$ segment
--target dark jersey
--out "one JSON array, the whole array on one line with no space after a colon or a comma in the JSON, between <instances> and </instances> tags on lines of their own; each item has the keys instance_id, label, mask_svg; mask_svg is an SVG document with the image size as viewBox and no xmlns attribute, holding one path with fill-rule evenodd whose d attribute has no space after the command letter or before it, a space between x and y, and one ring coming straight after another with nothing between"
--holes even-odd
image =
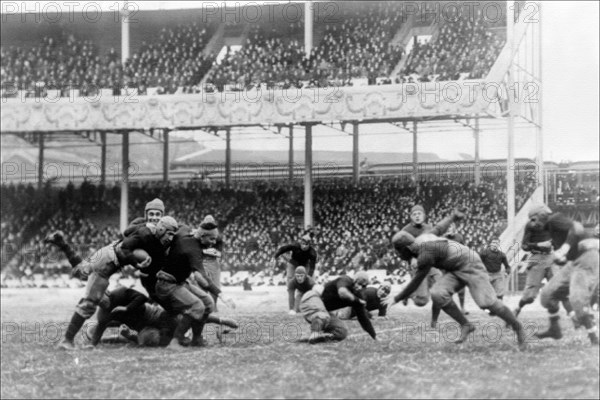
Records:
<instances>
[{"instance_id":1,"label":"dark jersey","mask_svg":"<svg viewBox=\"0 0 600 400\"><path fill-rule=\"evenodd\" d=\"M165 266L161 269L165 272L173 276L178 283L182 283L194 272L198 272L208 281L208 290L218 296L220 291L208 276L203 265L203 252L199 240L195 238L189 233L189 229L181 229L174 237Z\"/></svg>"},{"instance_id":2,"label":"dark jersey","mask_svg":"<svg viewBox=\"0 0 600 400\"><path fill-rule=\"evenodd\" d=\"M290 263L297 267L298 266L303 266L306 268L308 276L313 276L317 259L317 254L314 248L310 247L305 251L301 247L299 243L295 243L293 244L285 245L279 248L275 254L275 258L276 258L285 253L291 251L292 255L290 261Z\"/></svg>"},{"instance_id":3,"label":"dark jersey","mask_svg":"<svg viewBox=\"0 0 600 400\"><path fill-rule=\"evenodd\" d=\"M154 297L156 281L156 274L164 266L167 257L165 248L149 227L144 224L132 227L127 236L123 239L119 246L121 250L120 253L125 257L129 253L136 249L142 249L146 251L152 259L151 263L148 267L141 271L146 276L142 276L140 280L145 289L147 290L150 297Z\"/></svg>"},{"instance_id":4,"label":"dark jersey","mask_svg":"<svg viewBox=\"0 0 600 400\"><path fill-rule=\"evenodd\" d=\"M342 276L325 284L323 292L321 297L327 311L331 311L346 307L351 307L361 326L371 337L375 338L376 335L371 323L367 312L365 306L357 301L353 302L350 301L341 297L337 291L341 288L345 288L358 298L362 300L362 294L354 290L354 280L347 276Z\"/></svg>"},{"instance_id":5,"label":"dark jersey","mask_svg":"<svg viewBox=\"0 0 600 400\"><path fill-rule=\"evenodd\" d=\"M381 302L381 300L377 294L377 288L371 287L366 287L362 292L363 299L367 300L366 301L366 307L367 311L372 311L379 310L378 316L386 316L387 310L387 306Z\"/></svg>"},{"instance_id":6,"label":"dark jersey","mask_svg":"<svg viewBox=\"0 0 600 400\"><path fill-rule=\"evenodd\" d=\"M587 237L583 227L580 223L575 221L561 213L554 213L549 218L544 227L550 235L554 249L559 249L563 244L567 243L570 245L570 249L566 256L567 260L575 260L579 255L579 251L578 246L579 242Z\"/></svg>"},{"instance_id":7,"label":"dark jersey","mask_svg":"<svg viewBox=\"0 0 600 400\"><path fill-rule=\"evenodd\" d=\"M510 273L510 267L507 260L506 254L499 250L498 249L494 250L491 248L486 248L479 254L482 261L486 268L489 273L496 273L501 271L502 264L504 265L507 273Z\"/></svg>"},{"instance_id":8,"label":"dark jersey","mask_svg":"<svg viewBox=\"0 0 600 400\"><path fill-rule=\"evenodd\" d=\"M526 225L521 246L523 250L528 251L535 251L544 253L548 253L552 250L550 248L546 248L538 247L538 243L547 241L551 240L550 233L543 227L537 225L529 221Z\"/></svg>"},{"instance_id":9,"label":"dark jersey","mask_svg":"<svg viewBox=\"0 0 600 400\"><path fill-rule=\"evenodd\" d=\"M123 236L128 236L141 226L145 226L147 222L145 218L143 217L138 217L133 220L123 232Z\"/></svg>"}]
</instances>

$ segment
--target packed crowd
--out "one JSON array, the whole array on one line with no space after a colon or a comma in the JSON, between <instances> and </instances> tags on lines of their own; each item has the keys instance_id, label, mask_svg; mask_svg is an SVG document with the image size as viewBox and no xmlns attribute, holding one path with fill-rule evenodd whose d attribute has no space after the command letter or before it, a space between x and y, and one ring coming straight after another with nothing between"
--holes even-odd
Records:
<instances>
[{"instance_id":1,"label":"packed crowd","mask_svg":"<svg viewBox=\"0 0 600 400\"><path fill-rule=\"evenodd\" d=\"M467 78L476 79L485 77L498 56L504 44L505 40L490 29L480 9L476 9L476 19L460 18L455 21L449 20L439 27L439 32L436 39L423 44L419 43L415 44L399 77L403 81L446 81Z\"/></svg>"},{"instance_id":2,"label":"packed crowd","mask_svg":"<svg viewBox=\"0 0 600 400\"><path fill-rule=\"evenodd\" d=\"M214 55L204 56L202 52L213 31L210 26L201 28L196 22L194 24L161 29L158 39L149 43L143 42L140 48L122 65L119 53L112 47L106 54L101 55L97 46L91 40L80 40L73 34L65 30L55 37L45 36L39 46L28 48L13 46L1 47L1 65L0 74L3 89L10 93L14 93L14 89L29 91L30 95L43 96L51 89L61 90L62 96L69 96L68 90L80 90L80 94L86 96L94 96L102 89L110 89L115 96L121 94L121 89L135 89L140 94L147 94L147 88L154 88L156 94L171 93L189 88L200 80L212 65Z\"/></svg>"},{"instance_id":3,"label":"packed crowd","mask_svg":"<svg viewBox=\"0 0 600 400\"><path fill-rule=\"evenodd\" d=\"M5 95L16 95L16 90L26 90L29 96L44 96L51 89L59 89L65 97L69 90L78 89L81 95L94 96L103 88L116 95L129 90L142 94L197 93L202 87L222 89L227 85L242 88L254 87L262 85L288 87L343 85L353 85L358 78L374 85L377 77L385 77L387 83L391 83L391 73L404 55L404 49L392 42L405 19L400 12L402 5L394 2L379 2L344 14L341 22L325 25L323 38L313 47L309 57L305 57L302 39L302 21L297 21L274 33L272 26L254 25L244 46L237 52L229 51L220 62L216 63L216 54L203 54L204 49L216 30L215 24L201 26L196 23L161 29L157 39L150 38L122 65L120 54L113 48L101 55L96 44L89 40L82 40L66 30L57 35L44 37L39 45L32 47L2 46L0 76ZM408 61L395 81L460 79L462 74L471 78L480 78L485 75L498 55L504 40L492 32L482 18L472 20L461 18L456 22L446 21L440 25L437 39L426 44L416 44L408 56Z\"/></svg>"},{"instance_id":4,"label":"packed crowd","mask_svg":"<svg viewBox=\"0 0 600 400\"><path fill-rule=\"evenodd\" d=\"M317 269L322 276L337 275L360 269L383 269L398 279L405 273L407 268L390 245L390 237L409 221L409 208L417 202L425 207L430 222L439 221L456 207L468 209L467 219L452 229L465 237L467 245L479 250L505 227L504 178L490 179L477 186L470 182L453 182L445 180L422 180L416 189L413 183L403 178L367 177L357 187L348 179L318 180L314 188L314 225L310 229L318 255ZM225 249L222 261L224 271L248 271L275 285L280 281L276 278L285 270L284 256L276 260L272 257L281 245L294 242L306 231L302 224L303 192L301 181L294 186L276 181L236 182L235 187L227 189L221 184L209 189L196 181L165 185L147 182L130 188L130 219L142 216L145 203L158 196L165 202L167 214L195 228L206 214L212 214L218 222ZM50 232L59 229L64 231L79 253L85 255L119 238L120 233L116 225L120 195L119 187L107 188L86 183L76 189L72 185L59 189L45 189L43 196L31 187L7 185L2 187L2 218L3 271L5 275L30 278L37 274L56 277L70 271L67 261L51 247L43 245L42 240ZM521 206L535 188L535 183L517 180L517 207ZM26 198L38 198L39 204L37 218L29 216L31 201ZM35 223L24 238L22 229L33 219ZM15 248L17 234L24 239Z\"/></svg>"},{"instance_id":5,"label":"packed crowd","mask_svg":"<svg viewBox=\"0 0 600 400\"><path fill-rule=\"evenodd\" d=\"M326 25L324 38L312 50L308 58L304 56L304 45L294 38L290 40L258 26L254 27L247 44L237 53L228 53L224 59L208 73L206 82L214 85L221 91L226 84L244 88L258 86L264 83L268 86L301 87L306 84L310 86L351 85L353 78L366 78L369 84L375 84L375 78L382 76L389 76L402 55L403 51L399 46L389 44L402 23L398 4L386 2L365 9L365 12L346 16L341 24Z\"/></svg>"}]
</instances>

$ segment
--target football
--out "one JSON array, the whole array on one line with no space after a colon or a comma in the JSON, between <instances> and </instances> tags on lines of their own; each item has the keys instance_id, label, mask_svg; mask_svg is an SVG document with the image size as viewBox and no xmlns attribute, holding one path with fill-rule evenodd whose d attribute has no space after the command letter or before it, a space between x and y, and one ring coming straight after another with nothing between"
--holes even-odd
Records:
<instances>
[{"instance_id":1,"label":"football","mask_svg":"<svg viewBox=\"0 0 600 400\"><path fill-rule=\"evenodd\" d=\"M133 252L133 260L136 264L139 263L143 262L145 260L150 257L148 253L145 250L141 249L135 249Z\"/></svg>"}]
</instances>

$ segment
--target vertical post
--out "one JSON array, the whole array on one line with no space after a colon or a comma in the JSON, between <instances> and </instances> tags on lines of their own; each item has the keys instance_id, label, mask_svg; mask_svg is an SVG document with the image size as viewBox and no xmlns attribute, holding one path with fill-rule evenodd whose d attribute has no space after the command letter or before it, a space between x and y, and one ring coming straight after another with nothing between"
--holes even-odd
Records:
<instances>
[{"instance_id":1,"label":"vertical post","mask_svg":"<svg viewBox=\"0 0 600 400\"><path fill-rule=\"evenodd\" d=\"M231 167L231 137L230 133L231 129L232 128L228 127L226 129L226 149L225 172L225 184L227 189L231 188L230 187Z\"/></svg>"},{"instance_id":2,"label":"vertical post","mask_svg":"<svg viewBox=\"0 0 600 400\"><path fill-rule=\"evenodd\" d=\"M478 115L475 119L474 135L475 139L475 166L474 171L475 185L480 185L481 181L480 153L480 136L479 119Z\"/></svg>"},{"instance_id":3,"label":"vertical post","mask_svg":"<svg viewBox=\"0 0 600 400\"><path fill-rule=\"evenodd\" d=\"M313 225L313 209L312 186L312 124L308 122L305 126L306 133L305 136L305 165L304 188L304 222L305 228Z\"/></svg>"},{"instance_id":4,"label":"vertical post","mask_svg":"<svg viewBox=\"0 0 600 400\"><path fill-rule=\"evenodd\" d=\"M130 40L129 33L129 13L128 6L127 2L124 2L123 7L120 12L121 22L121 60L122 64L126 64L125 63L129 57Z\"/></svg>"},{"instance_id":5,"label":"vertical post","mask_svg":"<svg viewBox=\"0 0 600 400\"><path fill-rule=\"evenodd\" d=\"M38 145L39 150L38 157L38 190L42 189L43 185L44 155L44 132L38 132Z\"/></svg>"},{"instance_id":6,"label":"vertical post","mask_svg":"<svg viewBox=\"0 0 600 400\"><path fill-rule=\"evenodd\" d=\"M557 182L557 170L554 170L553 173L553 190L554 192L553 197L553 201L556 205L557 199L557 187L558 189Z\"/></svg>"},{"instance_id":7,"label":"vertical post","mask_svg":"<svg viewBox=\"0 0 600 400\"><path fill-rule=\"evenodd\" d=\"M121 194L120 217L120 230L124 231L128 225L128 191L129 149L129 132L125 130L122 134L122 155L121 178Z\"/></svg>"},{"instance_id":8,"label":"vertical post","mask_svg":"<svg viewBox=\"0 0 600 400\"><path fill-rule=\"evenodd\" d=\"M288 159L289 179L290 184L292 184L294 179L294 153L293 132L293 124L289 124L289 155Z\"/></svg>"},{"instance_id":9,"label":"vertical post","mask_svg":"<svg viewBox=\"0 0 600 400\"><path fill-rule=\"evenodd\" d=\"M169 179L169 131L170 130L167 129L163 130L163 137L164 141L163 148L163 183L166 185Z\"/></svg>"},{"instance_id":10,"label":"vertical post","mask_svg":"<svg viewBox=\"0 0 600 400\"><path fill-rule=\"evenodd\" d=\"M353 180L355 185L358 185L360 179L359 160L359 126L358 121L353 121L353 151L352 155L353 163Z\"/></svg>"},{"instance_id":11,"label":"vertical post","mask_svg":"<svg viewBox=\"0 0 600 400\"><path fill-rule=\"evenodd\" d=\"M514 1L509 1L507 5L507 36L510 52L510 62L507 74L507 82L509 90L507 90L508 103L507 134L508 143L507 170L507 217L509 237L513 238L514 232L515 204L515 187L514 164L514 117L515 111L514 102L511 91L513 87L514 69L513 57L514 51Z\"/></svg>"},{"instance_id":12,"label":"vertical post","mask_svg":"<svg viewBox=\"0 0 600 400\"><path fill-rule=\"evenodd\" d=\"M543 140L543 96L542 63L542 14L542 2L538 2L537 5L540 15L538 24L532 24L529 29L537 28L538 32L538 39L537 44L539 61L538 59L537 70L539 85L539 101L535 105L537 109L537 123L536 134L537 142L538 186L544 186L545 181L544 177L546 172L544 163ZM543 187L545 199L546 197L547 187Z\"/></svg>"},{"instance_id":13,"label":"vertical post","mask_svg":"<svg viewBox=\"0 0 600 400\"><path fill-rule=\"evenodd\" d=\"M106 177L106 132L102 131L100 134L101 140L101 172L100 181L102 185L105 185Z\"/></svg>"},{"instance_id":14,"label":"vertical post","mask_svg":"<svg viewBox=\"0 0 600 400\"><path fill-rule=\"evenodd\" d=\"M313 2L308 0L305 4L305 20L304 33L305 51L306 57L309 57L312 49L313 39Z\"/></svg>"},{"instance_id":15,"label":"vertical post","mask_svg":"<svg viewBox=\"0 0 600 400\"><path fill-rule=\"evenodd\" d=\"M414 182L418 185L418 153L417 132L417 122L413 120L413 178Z\"/></svg>"}]
</instances>

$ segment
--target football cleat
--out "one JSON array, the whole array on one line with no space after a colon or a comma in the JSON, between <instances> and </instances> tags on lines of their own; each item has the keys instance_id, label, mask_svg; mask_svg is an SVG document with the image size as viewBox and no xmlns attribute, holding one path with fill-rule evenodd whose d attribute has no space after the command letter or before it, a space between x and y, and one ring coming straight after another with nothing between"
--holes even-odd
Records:
<instances>
[{"instance_id":1,"label":"football cleat","mask_svg":"<svg viewBox=\"0 0 600 400\"><path fill-rule=\"evenodd\" d=\"M461 327L461 335L459 339L454 342L457 343L462 343L466 341L470 333L474 332L476 327L469 323L467 323Z\"/></svg>"}]
</instances>

